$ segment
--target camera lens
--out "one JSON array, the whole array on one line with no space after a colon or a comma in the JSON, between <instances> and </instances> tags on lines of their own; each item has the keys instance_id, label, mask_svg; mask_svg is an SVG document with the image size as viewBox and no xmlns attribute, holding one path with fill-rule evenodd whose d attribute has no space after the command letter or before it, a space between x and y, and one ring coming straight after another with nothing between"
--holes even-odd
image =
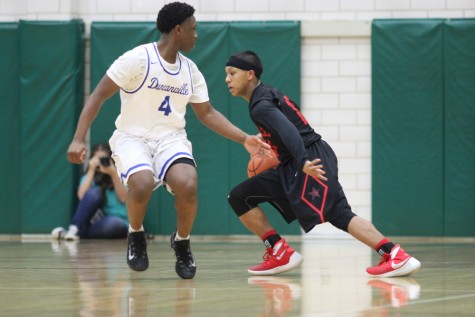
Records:
<instances>
[{"instance_id":1,"label":"camera lens","mask_svg":"<svg viewBox=\"0 0 475 317\"><path fill-rule=\"evenodd\" d=\"M101 157L100 160L100 164L104 166L109 166L110 164L110 159L107 157Z\"/></svg>"}]
</instances>

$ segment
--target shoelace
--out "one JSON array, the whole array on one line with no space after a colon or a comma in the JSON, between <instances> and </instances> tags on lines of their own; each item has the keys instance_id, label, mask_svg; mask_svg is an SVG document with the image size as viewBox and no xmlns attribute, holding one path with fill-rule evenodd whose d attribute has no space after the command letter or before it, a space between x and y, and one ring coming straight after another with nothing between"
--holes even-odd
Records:
<instances>
[{"instance_id":1,"label":"shoelace","mask_svg":"<svg viewBox=\"0 0 475 317\"><path fill-rule=\"evenodd\" d=\"M271 259L271 258L273 254L273 250L274 249L270 248L268 249L267 249L262 258L263 258L264 262L265 262Z\"/></svg>"},{"instance_id":2,"label":"shoelace","mask_svg":"<svg viewBox=\"0 0 475 317\"><path fill-rule=\"evenodd\" d=\"M175 255L177 259L178 262L181 262L189 264L193 262L192 254L190 249L186 245L182 246L178 244L176 244Z\"/></svg>"},{"instance_id":3,"label":"shoelace","mask_svg":"<svg viewBox=\"0 0 475 317\"><path fill-rule=\"evenodd\" d=\"M134 240L131 244L131 249L133 254L139 258L144 258L146 257L146 253L145 248L146 244L142 242L142 243L135 241Z\"/></svg>"},{"instance_id":4,"label":"shoelace","mask_svg":"<svg viewBox=\"0 0 475 317\"><path fill-rule=\"evenodd\" d=\"M275 250L272 248L268 248L265 253L264 252L263 259L264 261L268 261L273 256L274 256L281 250L284 252L289 247L287 243L285 242L280 245L279 249Z\"/></svg>"},{"instance_id":5,"label":"shoelace","mask_svg":"<svg viewBox=\"0 0 475 317\"><path fill-rule=\"evenodd\" d=\"M187 251L185 254L177 255L177 258L178 262L181 262L189 264L193 262L192 256L190 251Z\"/></svg>"},{"instance_id":6,"label":"shoelace","mask_svg":"<svg viewBox=\"0 0 475 317\"><path fill-rule=\"evenodd\" d=\"M391 259L391 258L390 254L384 254L381 259L378 265L378 266L382 264L390 261Z\"/></svg>"}]
</instances>

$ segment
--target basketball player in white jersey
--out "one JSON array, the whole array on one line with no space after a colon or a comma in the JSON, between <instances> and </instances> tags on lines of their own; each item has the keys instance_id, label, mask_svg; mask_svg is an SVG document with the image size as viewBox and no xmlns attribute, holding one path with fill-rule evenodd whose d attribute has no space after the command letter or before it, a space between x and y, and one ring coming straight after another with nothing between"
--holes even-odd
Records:
<instances>
[{"instance_id":1,"label":"basketball player in white jersey","mask_svg":"<svg viewBox=\"0 0 475 317\"><path fill-rule=\"evenodd\" d=\"M177 214L177 229L171 237L171 244L176 256L176 272L182 279L192 279L197 269L190 247L190 235L197 211L197 175L190 142L185 131L185 113L188 102L201 122L215 132L227 138L240 143L251 153L268 151L268 147L258 136L249 136L231 123L210 104L205 79L194 63L178 51L188 52L193 48L197 37L193 6L175 1L166 5L158 12L157 27L161 34L159 41L139 46L125 53L112 64L87 101L80 116L76 131L67 153L68 160L73 163L83 163L86 155L86 134L97 114L105 101L120 90L121 104L120 114L116 120L116 128L110 140L114 160L120 177L128 187L126 204L130 224L128 238L127 263L132 270L143 271L147 269L149 264L146 248L146 239L143 226L143 220L153 190L164 184L172 191L175 197L175 206Z\"/></svg>"}]
</instances>

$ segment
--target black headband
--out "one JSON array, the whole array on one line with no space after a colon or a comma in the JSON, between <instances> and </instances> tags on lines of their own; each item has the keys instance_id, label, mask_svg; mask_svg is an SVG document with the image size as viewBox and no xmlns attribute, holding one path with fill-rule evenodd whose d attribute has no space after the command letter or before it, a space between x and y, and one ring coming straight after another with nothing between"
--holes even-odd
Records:
<instances>
[{"instance_id":1,"label":"black headband","mask_svg":"<svg viewBox=\"0 0 475 317\"><path fill-rule=\"evenodd\" d=\"M239 58L235 56L231 56L228 61L227 60L226 66L235 67L244 70L254 70L256 77L259 78L262 73L262 68L255 65L243 59Z\"/></svg>"}]
</instances>

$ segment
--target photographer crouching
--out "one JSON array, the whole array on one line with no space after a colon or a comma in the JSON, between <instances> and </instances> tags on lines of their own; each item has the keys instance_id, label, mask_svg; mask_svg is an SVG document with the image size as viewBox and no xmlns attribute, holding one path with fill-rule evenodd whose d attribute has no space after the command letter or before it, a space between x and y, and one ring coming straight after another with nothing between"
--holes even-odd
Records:
<instances>
[{"instance_id":1,"label":"photographer crouching","mask_svg":"<svg viewBox=\"0 0 475 317\"><path fill-rule=\"evenodd\" d=\"M127 189L122 183L117 173L114 162L111 158L111 149L107 143L100 143L93 146L87 168L84 174L81 178L79 187L77 193L79 202L71 222L67 231L62 227L58 227L52 230L51 237L54 239L63 239L71 241L78 240L79 238L100 239L125 238L127 236L128 226L127 215L125 201L127 193Z\"/></svg>"}]
</instances>

